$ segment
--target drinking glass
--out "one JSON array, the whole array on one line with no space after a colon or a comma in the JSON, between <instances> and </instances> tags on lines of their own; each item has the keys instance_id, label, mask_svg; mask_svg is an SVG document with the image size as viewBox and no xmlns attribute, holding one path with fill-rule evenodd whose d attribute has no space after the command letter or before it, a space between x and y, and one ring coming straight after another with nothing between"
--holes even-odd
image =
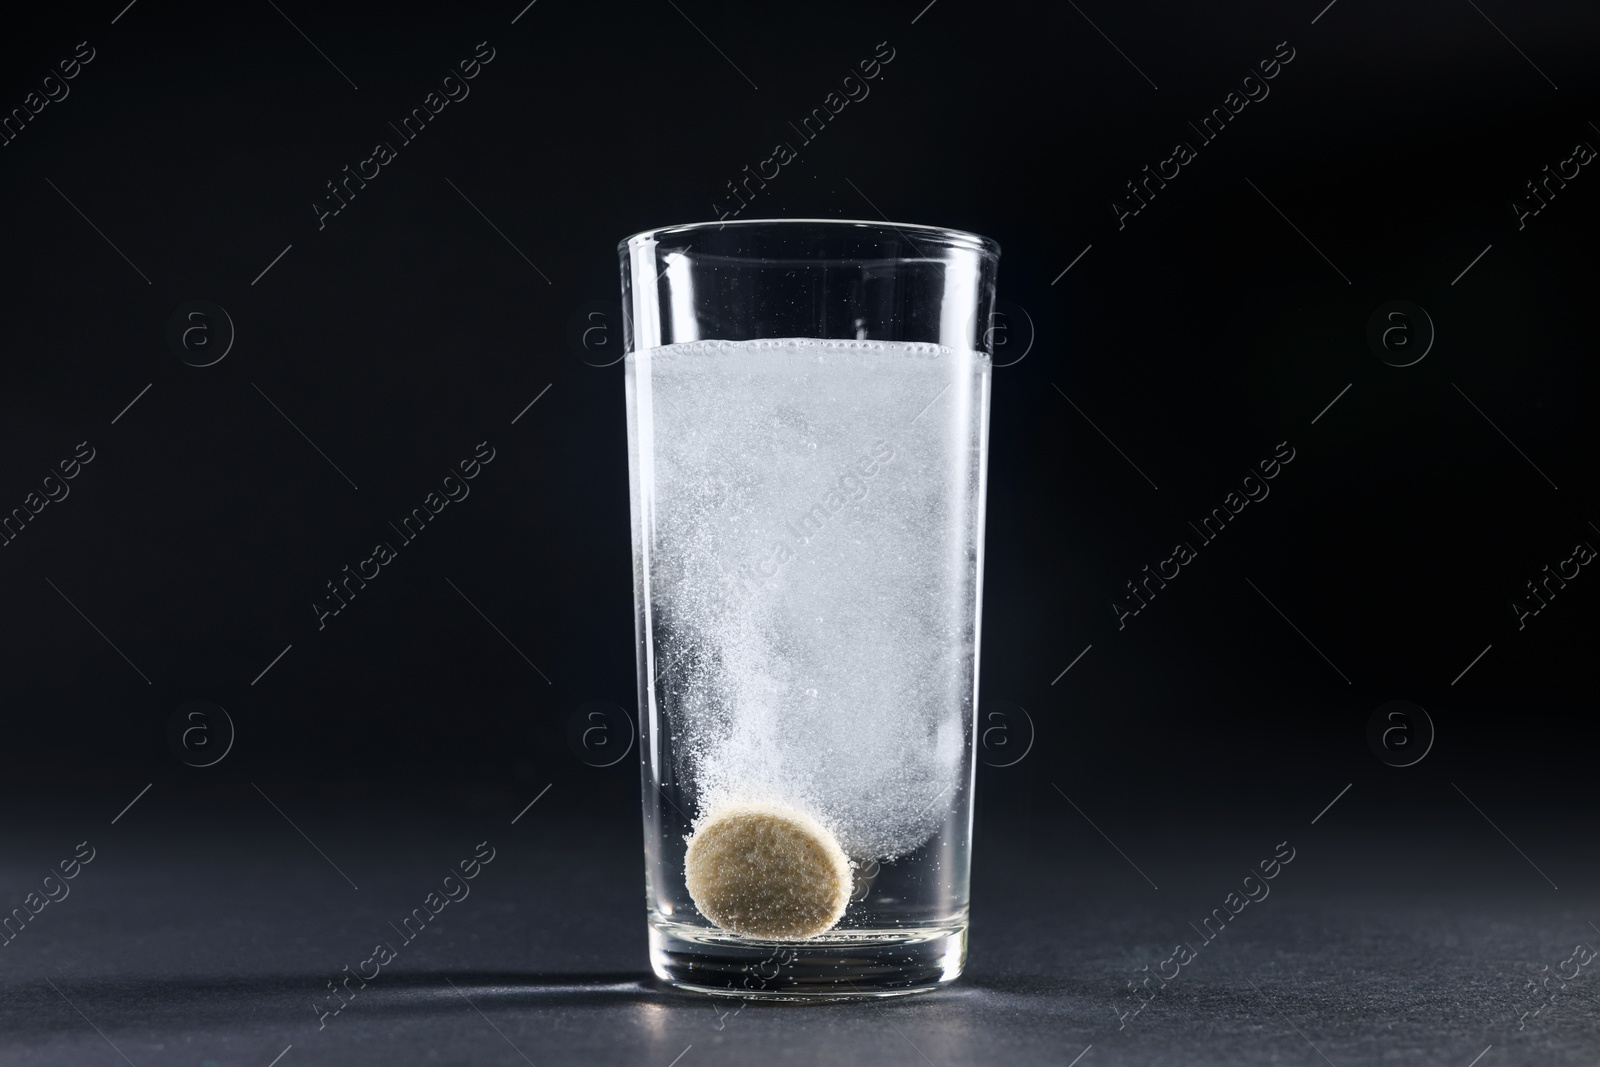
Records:
<instances>
[{"instance_id":1,"label":"drinking glass","mask_svg":"<svg viewBox=\"0 0 1600 1067\"><path fill-rule=\"evenodd\" d=\"M999 246L970 232L884 222L788 219L678 225L637 234L620 243L648 917L652 969L662 980L693 991L771 1000L878 996L927 990L956 979L966 962L993 309ZM822 917L792 911L800 899L832 909Z\"/></svg>"}]
</instances>

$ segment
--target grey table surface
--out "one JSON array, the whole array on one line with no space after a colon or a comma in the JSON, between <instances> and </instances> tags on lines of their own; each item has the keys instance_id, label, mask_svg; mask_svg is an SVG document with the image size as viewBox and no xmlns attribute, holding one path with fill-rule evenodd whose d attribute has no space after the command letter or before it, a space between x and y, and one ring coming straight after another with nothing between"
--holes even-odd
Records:
<instances>
[{"instance_id":1,"label":"grey table surface","mask_svg":"<svg viewBox=\"0 0 1600 1067\"><path fill-rule=\"evenodd\" d=\"M706 1000L660 988L648 973L637 828L536 807L521 820L365 820L359 813L317 812L313 844L267 808L162 810L156 802L116 826L76 816L10 824L0 868L0 899L11 909L86 837L96 852L60 901L47 905L0 950L0 1064L250 1066L373 1063L693 1066L730 1063L1017 1064L1305 1064L1590 1065L1600 1062L1600 963L1579 966L1573 947L1600 944L1600 883L1561 831L1508 843L1484 823L1415 821L1384 837L1269 811L1217 820L1219 832L1206 842L1119 833L1114 845L1081 821L979 827L969 969L951 988L893 1000L796 1006ZM318 1019L327 984L363 959L483 839L496 851L465 899L451 905L339 1014ZM1208 945L1192 928L1287 837L1295 860ZM1129 985L1162 966L1180 940L1201 948L1143 1007Z\"/></svg>"}]
</instances>

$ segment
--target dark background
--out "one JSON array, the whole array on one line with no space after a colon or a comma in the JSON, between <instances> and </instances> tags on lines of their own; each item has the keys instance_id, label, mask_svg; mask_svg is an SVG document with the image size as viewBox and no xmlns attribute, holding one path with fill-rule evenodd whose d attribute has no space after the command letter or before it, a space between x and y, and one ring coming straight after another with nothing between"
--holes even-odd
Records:
<instances>
[{"instance_id":1,"label":"dark background","mask_svg":"<svg viewBox=\"0 0 1600 1067\"><path fill-rule=\"evenodd\" d=\"M186 872L219 848L254 893L348 892L284 819L333 858L377 854L404 871L425 828L446 863L551 788L527 819L637 908L637 750L612 764L637 719L622 372L617 329L575 343L590 310L618 306L616 241L646 227L708 219L746 165L753 166L883 41L895 58L742 215L890 219L971 229L1000 241L1005 340L993 379L976 884L1038 850L1143 888L1106 842L1166 841L1203 871L1212 846L1236 837L1241 869L1285 837L1314 832L1404 883L1449 846L1452 876L1536 895L1576 889L1593 851L1594 579L1586 569L1521 630L1509 602L1582 541L1600 545L1594 482L1596 168L1588 165L1520 229L1512 201L1581 142L1600 147L1595 85L1600 12L1580 4L1103 5L673 3L307 8L144 1L9 15L0 50L0 107L13 108L85 39L96 57L0 154L5 258L0 406L0 511L10 512L85 440L96 457L0 554L5 670L1 835L10 860L39 867L124 830ZM381 575L321 631L312 604L485 439L497 458ZM1284 440L1293 464L1123 630L1110 605ZM311 204L483 40L495 54L452 105L321 230ZM1367 341L1368 317L1400 298L1425 308L1437 337L1420 363L1391 367ZM197 299L224 307L236 337L215 365L168 342L174 312ZM1295 56L1211 145L1190 129L1282 42ZM1110 201L1183 139L1199 156L1120 230ZM1427 709L1402 721L1410 748L1384 762L1368 741L1368 720L1393 699ZM175 712L197 699L227 710L185 747L168 730ZM193 949L178 972L224 975L252 965ZM620 942L643 971L643 922ZM125 821L105 822L149 783ZM1506 959L1559 960L1527 946Z\"/></svg>"}]
</instances>

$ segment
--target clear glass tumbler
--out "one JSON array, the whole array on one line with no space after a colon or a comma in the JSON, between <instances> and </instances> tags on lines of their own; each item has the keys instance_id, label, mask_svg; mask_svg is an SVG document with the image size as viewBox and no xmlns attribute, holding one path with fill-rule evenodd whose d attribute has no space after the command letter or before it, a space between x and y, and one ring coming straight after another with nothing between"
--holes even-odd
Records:
<instances>
[{"instance_id":1,"label":"clear glass tumbler","mask_svg":"<svg viewBox=\"0 0 1600 1067\"><path fill-rule=\"evenodd\" d=\"M932 227L838 220L756 220L670 227L634 235L621 243L648 915L652 964L657 976L687 990L754 998L797 999L884 995L934 988L959 976L966 958L993 306L999 246L982 236Z\"/></svg>"}]
</instances>

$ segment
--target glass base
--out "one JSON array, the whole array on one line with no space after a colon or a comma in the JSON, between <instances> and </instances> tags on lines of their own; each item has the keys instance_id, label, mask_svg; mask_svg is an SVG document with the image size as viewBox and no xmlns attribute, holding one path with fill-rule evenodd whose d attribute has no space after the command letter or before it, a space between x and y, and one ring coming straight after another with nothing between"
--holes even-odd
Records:
<instances>
[{"instance_id":1,"label":"glass base","mask_svg":"<svg viewBox=\"0 0 1600 1067\"><path fill-rule=\"evenodd\" d=\"M651 964L657 977L684 991L752 1000L815 1001L898 996L935 989L954 981L964 969L967 947L966 920L945 926L910 929L838 931L803 941L776 941L745 938L715 930L656 919L650 925Z\"/></svg>"}]
</instances>

